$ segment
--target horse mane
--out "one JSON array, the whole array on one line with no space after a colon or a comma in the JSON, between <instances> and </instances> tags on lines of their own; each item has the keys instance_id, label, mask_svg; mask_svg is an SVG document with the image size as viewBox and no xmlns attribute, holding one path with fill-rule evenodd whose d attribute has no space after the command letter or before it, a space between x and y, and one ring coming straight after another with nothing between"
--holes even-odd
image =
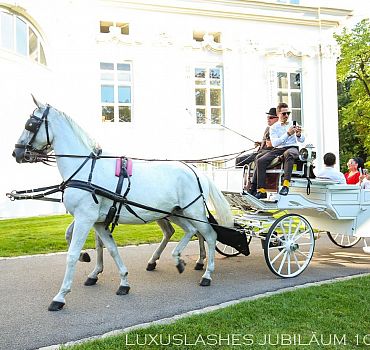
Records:
<instances>
[{"instance_id":1,"label":"horse mane","mask_svg":"<svg viewBox=\"0 0 370 350\"><path fill-rule=\"evenodd\" d=\"M63 112L58 110L54 108L54 109L64 117L70 125L73 131L81 140L84 145L90 149L95 153L97 153L100 148L100 147L97 141L93 138L79 125L69 116Z\"/></svg>"}]
</instances>

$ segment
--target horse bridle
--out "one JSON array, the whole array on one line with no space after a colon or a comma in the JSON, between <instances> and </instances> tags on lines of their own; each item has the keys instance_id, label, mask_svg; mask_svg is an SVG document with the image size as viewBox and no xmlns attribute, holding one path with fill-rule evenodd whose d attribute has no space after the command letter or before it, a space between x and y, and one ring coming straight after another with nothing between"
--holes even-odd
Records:
<instances>
[{"instance_id":1,"label":"horse bridle","mask_svg":"<svg viewBox=\"0 0 370 350\"><path fill-rule=\"evenodd\" d=\"M47 105L46 109L45 109L41 118L37 117L35 114L35 110L25 124L25 129L33 134L27 144L15 144L15 148L24 149L24 160L28 162L33 162L37 161L37 156L32 155L32 153L36 153L39 155L44 153L44 151L48 149L51 145L49 134L48 121L47 117L50 109L50 105ZM40 149L37 149L32 146L32 144L36 137L38 132L40 129L44 121L47 140L47 144Z\"/></svg>"}]
</instances>

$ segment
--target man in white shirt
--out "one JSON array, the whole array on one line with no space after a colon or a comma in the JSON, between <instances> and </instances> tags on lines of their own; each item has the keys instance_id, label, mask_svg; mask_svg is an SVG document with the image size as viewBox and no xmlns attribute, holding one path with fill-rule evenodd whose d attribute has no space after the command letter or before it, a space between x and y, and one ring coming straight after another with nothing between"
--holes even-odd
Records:
<instances>
[{"instance_id":1,"label":"man in white shirt","mask_svg":"<svg viewBox=\"0 0 370 350\"><path fill-rule=\"evenodd\" d=\"M323 158L325 166L325 167L317 172L316 177L319 178L329 179L337 182L345 184L346 180L343 173L334 168L334 166L336 162L336 157L332 152L331 154L330 152L325 154Z\"/></svg>"},{"instance_id":2,"label":"man in white shirt","mask_svg":"<svg viewBox=\"0 0 370 350\"><path fill-rule=\"evenodd\" d=\"M291 113L286 103L280 103L277 108L277 114L280 120L270 127L270 137L272 145L274 149L262 156L256 159L257 183L257 194L254 196L259 199L266 198L267 194L265 188L266 171L268 166L275 157L284 156L284 179L283 186L279 193L281 195L287 195L289 191L289 186L294 162L299 156L299 147L298 143L304 142L305 138L301 131L301 127L292 122L288 122L288 118Z\"/></svg>"}]
</instances>

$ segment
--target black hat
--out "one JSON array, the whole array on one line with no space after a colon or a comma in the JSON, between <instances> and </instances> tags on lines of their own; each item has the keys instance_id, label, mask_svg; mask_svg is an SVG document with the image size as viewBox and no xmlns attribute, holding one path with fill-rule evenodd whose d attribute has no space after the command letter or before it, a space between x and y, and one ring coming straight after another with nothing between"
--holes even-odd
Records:
<instances>
[{"instance_id":1,"label":"black hat","mask_svg":"<svg viewBox=\"0 0 370 350\"><path fill-rule=\"evenodd\" d=\"M270 108L269 112L266 112L266 114L274 116L277 116L276 109L277 108Z\"/></svg>"}]
</instances>

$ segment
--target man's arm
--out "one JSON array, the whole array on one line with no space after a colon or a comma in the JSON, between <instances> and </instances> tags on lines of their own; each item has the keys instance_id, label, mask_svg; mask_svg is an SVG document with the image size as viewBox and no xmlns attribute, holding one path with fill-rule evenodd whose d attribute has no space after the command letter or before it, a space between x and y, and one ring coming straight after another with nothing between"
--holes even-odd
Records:
<instances>
[{"instance_id":1,"label":"man's arm","mask_svg":"<svg viewBox=\"0 0 370 350\"><path fill-rule=\"evenodd\" d=\"M271 127L270 130L270 137L273 148L274 147L280 146L281 144L285 143L289 136L287 132L284 132L280 137L279 135L279 131L282 132L276 127Z\"/></svg>"},{"instance_id":2,"label":"man's arm","mask_svg":"<svg viewBox=\"0 0 370 350\"><path fill-rule=\"evenodd\" d=\"M263 135L262 140L260 144L259 150L263 149L267 147L267 136L268 136L270 132L270 128L268 125L265 130Z\"/></svg>"}]
</instances>

